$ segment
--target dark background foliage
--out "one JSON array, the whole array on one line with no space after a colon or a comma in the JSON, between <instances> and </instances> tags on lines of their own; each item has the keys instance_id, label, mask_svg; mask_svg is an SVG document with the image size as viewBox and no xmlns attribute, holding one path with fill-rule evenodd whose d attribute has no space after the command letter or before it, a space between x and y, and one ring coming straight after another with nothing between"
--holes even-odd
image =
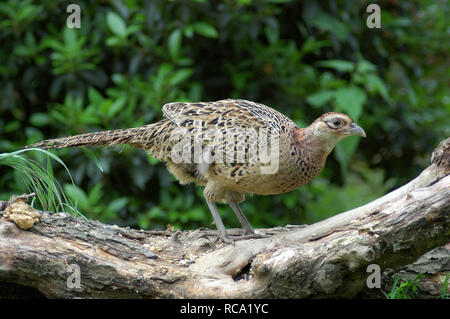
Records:
<instances>
[{"instance_id":1,"label":"dark background foliage","mask_svg":"<svg viewBox=\"0 0 450 319\"><path fill-rule=\"evenodd\" d=\"M138 126L162 119L162 105L175 101L209 101L227 98L244 98L269 105L289 116L301 126L306 126L322 113L333 110L347 113L367 131L367 139L352 137L341 142L329 158L325 170L312 183L293 192L277 196L250 196L242 206L251 223L256 227L313 222L368 202L413 178L429 163L430 153L440 140L449 135L450 119L449 69L450 8L446 0L381 1L381 30L366 27L368 1L342 0L312 1L260 0L214 1L198 0L186 1L139 0L84 1L8 0L0 3L0 152L10 152L38 140L101 130ZM211 218L203 202L200 187L179 185L162 164L142 151L127 147L103 148L95 147L89 152L77 149L55 151L69 167L76 186L72 185L63 167L56 163L52 169L69 197L78 201L78 207L85 216L106 222L142 228L164 228L168 224L185 229L209 225ZM26 191L20 175L9 167L0 167L0 200ZM81 29L66 28L67 7L71 2L81 5ZM239 226L230 209L222 207L226 226ZM99 159L104 171L100 171L92 155ZM40 154L32 154L37 160L44 160Z\"/></svg>"}]
</instances>

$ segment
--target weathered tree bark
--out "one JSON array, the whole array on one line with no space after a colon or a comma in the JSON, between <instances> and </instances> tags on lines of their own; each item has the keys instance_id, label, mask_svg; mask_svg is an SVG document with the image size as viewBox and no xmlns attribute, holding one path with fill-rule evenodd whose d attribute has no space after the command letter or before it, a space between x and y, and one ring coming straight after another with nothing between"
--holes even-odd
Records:
<instances>
[{"instance_id":1,"label":"weathered tree bark","mask_svg":"<svg viewBox=\"0 0 450 319\"><path fill-rule=\"evenodd\" d=\"M107 225L95 221L76 218L64 213L55 214L41 211L37 217L21 199L0 203L0 211L4 211L0 226L0 285L11 288L20 285L36 288L30 293L38 295L37 291L48 297L67 298L75 297L170 298L302 298L349 297L362 296L369 291L366 284L368 264L378 264L382 271L389 269L398 270L434 248L446 245L450 239L450 137L433 152L432 164L410 183L370 203L309 226L288 226L261 230L268 238L246 240L230 245L215 241L215 230L203 229L192 231L142 231ZM77 266L80 272L80 286L76 285Z\"/></svg>"},{"instance_id":2,"label":"weathered tree bark","mask_svg":"<svg viewBox=\"0 0 450 319\"><path fill-rule=\"evenodd\" d=\"M432 299L430 298L442 298L446 276L450 276L450 243L445 246L436 248L422 256L415 262L404 267L398 272L394 274L389 269L387 272L382 278L384 291L390 291L395 277L397 277L402 281L415 281L419 284L420 288L414 298ZM445 296L448 299L450 295L450 277L447 281L447 288Z\"/></svg>"}]
</instances>

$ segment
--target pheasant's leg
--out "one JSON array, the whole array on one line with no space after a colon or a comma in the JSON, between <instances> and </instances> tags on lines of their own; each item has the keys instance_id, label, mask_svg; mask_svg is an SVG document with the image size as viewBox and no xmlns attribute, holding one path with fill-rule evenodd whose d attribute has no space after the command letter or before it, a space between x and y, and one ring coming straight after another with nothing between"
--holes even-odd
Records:
<instances>
[{"instance_id":1,"label":"pheasant's leg","mask_svg":"<svg viewBox=\"0 0 450 319\"><path fill-rule=\"evenodd\" d=\"M247 234L255 234L255 232L254 230L246 218L238 204L235 202L230 202L232 201L228 202L229 205L232 209L242 226L244 230L244 235Z\"/></svg>"},{"instance_id":2,"label":"pheasant's leg","mask_svg":"<svg viewBox=\"0 0 450 319\"><path fill-rule=\"evenodd\" d=\"M225 243L234 244L234 242L227 234L223 223L218 211L216 204L208 201L206 201L214 220L214 222L218 230L220 239Z\"/></svg>"},{"instance_id":3,"label":"pheasant's leg","mask_svg":"<svg viewBox=\"0 0 450 319\"><path fill-rule=\"evenodd\" d=\"M243 239L258 238L262 238L267 237L267 236L260 234L256 234L254 230L246 218L238 204L235 202L230 202L232 201L228 202L228 203L234 212L236 216L240 222L242 226L244 231L242 236L234 237L231 238L236 239Z\"/></svg>"}]
</instances>

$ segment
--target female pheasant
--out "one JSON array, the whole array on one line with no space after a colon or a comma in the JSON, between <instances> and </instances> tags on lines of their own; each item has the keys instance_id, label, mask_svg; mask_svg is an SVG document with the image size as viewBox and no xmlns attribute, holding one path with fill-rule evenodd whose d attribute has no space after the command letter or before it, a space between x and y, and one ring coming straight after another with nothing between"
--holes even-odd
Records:
<instances>
[{"instance_id":1,"label":"female pheasant","mask_svg":"<svg viewBox=\"0 0 450 319\"><path fill-rule=\"evenodd\" d=\"M214 102L184 103L168 103L163 106L163 112L166 118L158 122L140 127L90 133L42 141L25 147L57 148L93 145L108 145L127 144L143 149L156 158L166 163L168 169L182 185L193 182L205 187L203 193L212 215L222 241L230 244L235 239L258 237L242 212L238 204L244 201L246 194L270 195L288 192L311 181L323 169L327 157L340 140L351 135L366 136L364 130L353 122L349 115L333 112L323 114L306 128L299 128L292 120L268 106L245 100L226 99ZM216 206L218 202L228 203L243 226L244 234L235 238L227 234L223 223Z\"/></svg>"}]
</instances>

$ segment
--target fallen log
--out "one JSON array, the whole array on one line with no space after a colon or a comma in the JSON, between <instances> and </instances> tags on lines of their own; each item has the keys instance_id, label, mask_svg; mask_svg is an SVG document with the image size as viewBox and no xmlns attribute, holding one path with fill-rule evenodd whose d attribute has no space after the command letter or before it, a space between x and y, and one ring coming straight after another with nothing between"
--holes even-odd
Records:
<instances>
[{"instance_id":1,"label":"fallen log","mask_svg":"<svg viewBox=\"0 0 450 319\"><path fill-rule=\"evenodd\" d=\"M353 297L363 295L368 292L369 265L377 265L381 271L388 269L399 270L434 248L450 243L450 138L446 138L433 153L431 165L416 178L402 187L370 203L309 226L289 226L258 230L268 238L243 240L231 245L216 241L216 231L204 228L192 231L143 231L102 224L97 221L75 218L68 214L36 211L26 204L26 198L19 196L0 204L0 211L4 213L0 223L0 287L17 295L42 296L53 298L305 298Z\"/></svg>"}]
</instances>

